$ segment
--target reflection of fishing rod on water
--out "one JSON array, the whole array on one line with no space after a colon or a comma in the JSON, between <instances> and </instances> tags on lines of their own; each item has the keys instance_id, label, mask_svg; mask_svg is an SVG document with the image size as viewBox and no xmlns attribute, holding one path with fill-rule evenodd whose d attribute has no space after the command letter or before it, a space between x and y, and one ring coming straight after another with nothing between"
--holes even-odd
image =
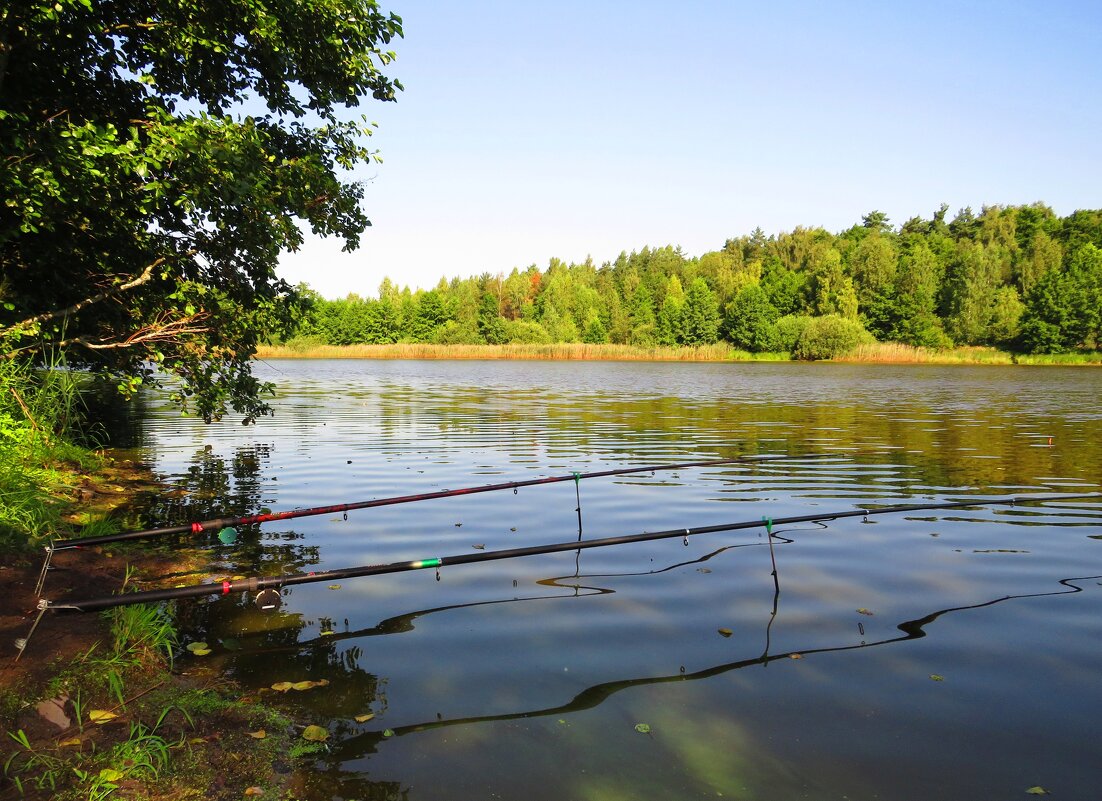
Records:
<instances>
[{"instance_id":1,"label":"reflection of fishing rod on water","mask_svg":"<svg viewBox=\"0 0 1102 801\"><path fill-rule=\"evenodd\" d=\"M538 580L536 584L551 588L572 590L568 593L548 595L517 596L444 605L405 613L381 620L376 625L350 631L336 631L291 644L242 649L240 653L246 656L284 652L301 651L332 646L342 641L369 637L408 633L415 629L414 621L437 613L497 605L587 597L614 594L617 590L607 587L565 582L580 579L609 578L656 575L691 565L704 563L729 550L751 547L761 547L766 543L754 542L721 547L702 556L648 571L559 576ZM785 545L795 542L774 532L773 537Z\"/></svg>"},{"instance_id":2,"label":"reflection of fishing rod on water","mask_svg":"<svg viewBox=\"0 0 1102 801\"><path fill-rule=\"evenodd\" d=\"M1066 595L1084 591L1076 582L1100 579L1102 575L1065 578L1058 582L1067 589L1005 596L983 602L942 609L913 620L905 621L896 626L901 635L880 640L855 644L797 650L774 654L764 653L760 656L726 663L696 671L605 682L585 689L565 704L512 713L434 720L422 723L389 727L386 732L370 730L344 740L331 748L332 761L340 763L374 752L377 744L387 737L401 736L444 727L562 715L594 708L619 691L635 687L706 679L738 669L817 654L858 650L927 637L925 627L949 613L990 607L1008 600Z\"/></svg>"}]
</instances>

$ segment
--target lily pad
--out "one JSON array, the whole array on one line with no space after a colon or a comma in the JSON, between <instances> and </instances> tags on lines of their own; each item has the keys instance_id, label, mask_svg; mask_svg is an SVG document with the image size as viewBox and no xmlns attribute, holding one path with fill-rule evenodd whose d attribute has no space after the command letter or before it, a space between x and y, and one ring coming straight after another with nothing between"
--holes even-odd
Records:
<instances>
[{"instance_id":1,"label":"lily pad","mask_svg":"<svg viewBox=\"0 0 1102 801\"><path fill-rule=\"evenodd\" d=\"M281 681L275 683L271 685L271 689L280 692L286 692L290 690L294 686L292 682L286 681Z\"/></svg>"},{"instance_id":2,"label":"lily pad","mask_svg":"<svg viewBox=\"0 0 1102 801\"><path fill-rule=\"evenodd\" d=\"M200 650L207 650L209 645L205 642L192 642L187 645L186 648L189 651L193 653Z\"/></svg>"},{"instance_id":3,"label":"lily pad","mask_svg":"<svg viewBox=\"0 0 1102 801\"><path fill-rule=\"evenodd\" d=\"M293 683L291 688L297 691L303 691L311 689L316 686L315 682L307 680Z\"/></svg>"},{"instance_id":4,"label":"lily pad","mask_svg":"<svg viewBox=\"0 0 1102 801\"><path fill-rule=\"evenodd\" d=\"M938 674L930 674L930 679L937 682L941 682L944 681L944 677Z\"/></svg>"},{"instance_id":5,"label":"lily pad","mask_svg":"<svg viewBox=\"0 0 1102 801\"><path fill-rule=\"evenodd\" d=\"M329 733L325 728L315 725L311 725L306 727L302 735L303 738L309 741L316 742L323 742L328 739Z\"/></svg>"},{"instance_id":6,"label":"lily pad","mask_svg":"<svg viewBox=\"0 0 1102 801\"><path fill-rule=\"evenodd\" d=\"M651 729L650 725L645 723L639 723L634 726L635 730L640 733L650 733Z\"/></svg>"},{"instance_id":7,"label":"lily pad","mask_svg":"<svg viewBox=\"0 0 1102 801\"><path fill-rule=\"evenodd\" d=\"M1027 794L1038 795L1045 795L1050 794L1048 790L1040 786L1034 786L1027 789L1026 792Z\"/></svg>"},{"instance_id":8,"label":"lily pad","mask_svg":"<svg viewBox=\"0 0 1102 801\"><path fill-rule=\"evenodd\" d=\"M204 648L202 649L194 649L191 651L194 656L204 656L208 655L213 652L208 648Z\"/></svg>"}]
</instances>

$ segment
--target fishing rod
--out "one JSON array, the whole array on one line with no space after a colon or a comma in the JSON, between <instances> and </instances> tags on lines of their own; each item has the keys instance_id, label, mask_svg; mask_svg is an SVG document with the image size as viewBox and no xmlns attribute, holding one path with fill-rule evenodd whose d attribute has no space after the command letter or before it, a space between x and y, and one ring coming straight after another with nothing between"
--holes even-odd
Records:
<instances>
[{"instance_id":1,"label":"fishing rod","mask_svg":"<svg viewBox=\"0 0 1102 801\"><path fill-rule=\"evenodd\" d=\"M1040 496L1021 496L867 508L754 520L601 538L583 541L576 540L524 547L504 549L322 571L243 579L121 594L83 600L56 602L43 599L39 603L40 614L47 610L95 611L119 606L245 592L257 593L256 602L261 609L275 609L281 604L278 589L287 586L403 572L485 562L675 538L684 538L704 534L765 527L771 540L773 526L929 510L959 509L971 507L1096 498L1102 499L1102 493L1087 493Z\"/></svg>"},{"instance_id":2,"label":"fishing rod","mask_svg":"<svg viewBox=\"0 0 1102 801\"><path fill-rule=\"evenodd\" d=\"M35 591L40 596L53 553L60 550L185 533L197 534L209 530L221 530L229 527L337 513L346 513L353 510L372 508L511 489L564 482L585 479L700 467L710 467L744 463L813 459L839 456L830 452L800 455L749 455L727 459L653 465L640 467L620 468L589 472L575 472L564 475L521 480L355 502L274 512L266 512L230 518L220 518L178 525L91 537L56 540L45 547L46 555Z\"/></svg>"}]
</instances>

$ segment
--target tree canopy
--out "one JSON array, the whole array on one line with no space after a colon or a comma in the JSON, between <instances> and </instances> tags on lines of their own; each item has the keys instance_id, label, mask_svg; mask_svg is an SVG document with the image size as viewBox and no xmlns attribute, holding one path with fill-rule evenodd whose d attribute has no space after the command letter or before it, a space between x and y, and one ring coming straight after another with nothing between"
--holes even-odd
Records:
<instances>
[{"instance_id":1,"label":"tree canopy","mask_svg":"<svg viewBox=\"0 0 1102 801\"><path fill-rule=\"evenodd\" d=\"M6 359L57 359L117 376L123 389L161 371L180 377L176 397L182 406L211 420L231 406L250 420L266 410L249 361L260 338L289 328L298 308L298 294L273 272L280 252L301 245L305 226L321 236L338 235L351 250L369 221L361 207L362 189L345 171L375 156L365 145L372 127L349 111L367 97L390 102L402 85L382 73L395 55L384 48L402 33L401 18L381 11L373 0L313 0L268 4L237 0L201 4L177 0L8 0L0 10L0 349Z\"/></svg>"},{"instance_id":2,"label":"tree canopy","mask_svg":"<svg viewBox=\"0 0 1102 801\"><path fill-rule=\"evenodd\" d=\"M1080 211L1062 219L1040 202L1026 206L988 206L978 214L965 207L947 224L944 204L928 220L916 216L894 229L883 212L869 212L860 223L835 234L820 228L801 228L768 236L758 228L750 235L726 240L722 249L691 257L670 246L622 253L612 262L568 264L554 258L544 272L533 266L510 273L441 281L431 292L399 290L385 278L378 297L325 300L313 294L310 308L300 319L298 334L331 344L421 341L446 343L583 341L652 346L698 346L722 339L751 351L788 351L811 359L865 341L864 330L882 340L932 348L987 344L1031 352L1102 348L1102 212Z\"/></svg>"}]
</instances>

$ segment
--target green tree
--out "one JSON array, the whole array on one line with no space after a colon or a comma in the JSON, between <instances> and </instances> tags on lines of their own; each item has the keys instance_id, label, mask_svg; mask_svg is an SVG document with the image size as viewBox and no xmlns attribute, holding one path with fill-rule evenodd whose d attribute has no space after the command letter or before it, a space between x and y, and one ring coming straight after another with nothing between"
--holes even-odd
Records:
<instances>
[{"instance_id":1,"label":"green tree","mask_svg":"<svg viewBox=\"0 0 1102 801\"><path fill-rule=\"evenodd\" d=\"M485 342L489 344L502 344L508 341L508 334L504 319L500 316L497 298L489 292L485 292L482 296L479 307L478 320L477 324L479 333Z\"/></svg>"},{"instance_id":2,"label":"green tree","mask_svg":"<svg viewBox=\"0 0 1102 801\"><path fill-rule=\"evenodd\" d=\"M0 267L0 351L10 358L34 359L61 350L70 364L117 375L126 386L153 375L152 363L183 380L176 401L210 420L231 406L250 419L267 410L260 397L265 388L251 376L250 358L261 338L289 327L298 295L273 272L280 252L301 246L304 227L321 236L337 235L352 250L368 221L361 209L362 188L343 179L346 170L370 159L364 121L348 121L346 111L367 96L391 101L400 85L380 72L394 56L383 48L402 31L400 18L383 14L372 0L302 0L296 3L188 2L129 3L107 0L8 0L0 10Z\"/></svg>"},{"instance_id":3,"label":"green tree","mask_svg":"<svg viewBox=\"0 0 1102 801\"><path fill-rule=\"evenodd\" d=\"M680 282L676 275L671 275L668 280L663 301L656 320L656 335L658 344L668 346L679 345L682 329L682 313L684 306L684 293Z\"/></svg>"},{"instance_id":4,"label":"green tree","mask_svg":"<svg viewBox=\"0 0 1102 801\"><path fill-rule=\"evenodd\" d=\"M715 343L718 338L718 329L721 318L717 297L703 278L695 278L686 294L681 316L681 331L680 340L682 344L694 346Z\"/></svg>"},{"instance_id":5,"label":"green tree","mask_svg":"<svg viewBox=\"0 0 1102 801\"><path fill-rule=\"evenodd\" d=\"M722 327L723 336L735 346L753 352L767 351L772 347L773 333L773 326L779 316L778 310L771 304L764 290L759 285L750 285L742 290L730 304L726 306Z\"/></svg>"},{"instance_id":6,"label":"green tree","mask_svg":"<svg viewBox=\"0 0 1102 801\"><path fill-rule=\"evenodd\" d=\"M1041 277L1027 299L1021 322L1020 341L1023 348L1031 352L1064 352L1083 347L1097 347L1102 339L1102 249L1086 243L1073 254L1066 270L1050 270Z\"/></svg>"}]
</instances>

